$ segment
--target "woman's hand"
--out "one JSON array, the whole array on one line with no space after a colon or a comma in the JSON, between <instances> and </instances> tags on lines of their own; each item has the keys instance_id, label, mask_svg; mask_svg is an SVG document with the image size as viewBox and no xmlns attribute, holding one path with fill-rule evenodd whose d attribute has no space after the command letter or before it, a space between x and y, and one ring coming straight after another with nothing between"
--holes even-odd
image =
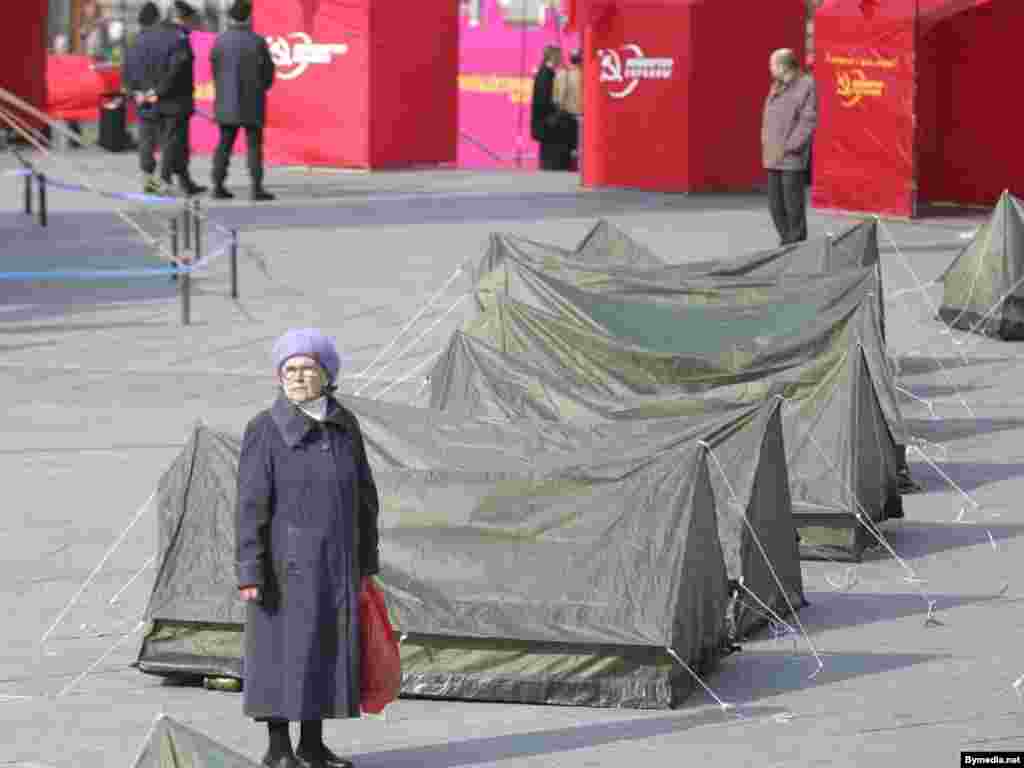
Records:
<instances>
[{"instance_id":1,"label":"woman's hand","mask_svg":"<svg viewBox=\"0 0 1024 768\"><path fill-rule=\"evenodd\" d=\"M246 602L258 602L260 598L260 588L257 586L244 586L239 588L239 595L241 599Z\"/></svg>"}]
</instances>

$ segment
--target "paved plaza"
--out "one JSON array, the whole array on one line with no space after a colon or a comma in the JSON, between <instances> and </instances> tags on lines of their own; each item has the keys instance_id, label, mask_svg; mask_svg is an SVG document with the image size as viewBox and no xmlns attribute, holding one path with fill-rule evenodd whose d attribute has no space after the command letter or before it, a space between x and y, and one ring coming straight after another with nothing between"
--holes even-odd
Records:
<instances>
[{"instance_id":1,"label":"paved plaza","mask_svg":"<svg viewBox=\"0 0 1024 768\"><path fill-rule=\"evenodd\" d=\"M580 189L576 175L435 170L369 174L272 168L266 181L279 200L256 206L245 199L244 167L235 167L236 202L203 202L203 253L214 255L208 269L194 276L190 326L181 326L177 286L166 277L42 283L0 279L0 395L5 403L0 455L4 513L0 527L0 768L109 768L130 765L156 715L164 712L257 760L265 747L265 730L242 717L240 695L165 683L131 668L139 643L139 624L153 579L156 524L145 503L197 420L236 432L275 395L268 357L272 341L289 327L315 325L335 336L346 361L342 390L407 402L422 392L424 365L464 317L456 303L468 285L456 269L482 253L491 232L508 232L572 248L599 218L608 218L670 262L722 258L773 246L775 239L764 200L756 195L691 196ZM863 564L802 563L809 606L798 615L808 638L757 636L704 680L708 687L677 711L657 712L400 700L381 718L327 722L326 741L364 768L576 768L603 766L955 766L961 750L1024 750L1024 507L1024 346L945 330L934 318L942 287L932 286L984 212L880 226L889 349L898 364L903 409L917 446L908 457L922 492L905 497L906 519L884 524L891 550L872 551ZM21 180L7 173L0 181L0 272L158 268L173 207L51 188L46 229L21 212ZM47 173L72 183L86 179L107 192L137 192L134 158L82 151L47 161ZM229 298L229 231L239 232L239 300ZM811 212L812 237L842 228L850 219ZM431 296L437 300L397 342L392 341ZM197 159L194 176L203 182L210 166ZM3 154L0 173L17 168L13 156ZM383 351L385 366L366 367Z\"/></svg>"}]
</instances>

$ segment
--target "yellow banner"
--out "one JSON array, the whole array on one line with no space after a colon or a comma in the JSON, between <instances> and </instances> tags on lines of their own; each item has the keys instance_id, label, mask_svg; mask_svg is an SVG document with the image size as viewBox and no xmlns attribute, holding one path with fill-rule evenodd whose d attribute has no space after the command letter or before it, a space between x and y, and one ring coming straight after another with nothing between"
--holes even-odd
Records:
<instances>
[{"instance_id":1,"label":"yellow banner","mask_svg":"<svg viewBox=\"0 0 1024 768\"><path fill-rule=\"evenodd\" d=\"M464 74L458 76L458 86L460 91L471 93L505 93L513 103L529 103L532 92L532 78L491 75L478 75Z\"/></svg>"}]
</instances>

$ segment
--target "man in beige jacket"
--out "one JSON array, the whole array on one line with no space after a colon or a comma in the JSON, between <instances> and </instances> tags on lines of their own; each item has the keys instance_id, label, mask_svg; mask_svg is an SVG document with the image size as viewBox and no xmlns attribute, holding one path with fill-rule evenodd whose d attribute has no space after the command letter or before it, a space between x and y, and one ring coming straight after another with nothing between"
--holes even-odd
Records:
<instances>
[{"instance_id":1,"label":"man in beige jacket","mask_svg":"<svg viewBox=\"0 0 1024 768\"><path fill-rule=\"evenodd\" d=\"M762 128L763 162L769 177L769 198L771 214L783 246L807 239L806 192L812 141L817 122L817 102L815 84L812 77L801 72L797 58L791 49L781 49L771 54L770 65L773 83L765 103Z\"/></svg>"},{"instance_id":2,"label":"man in beige jacket","mask_svg":"<svg viewBox=\"0 0 1024 768\"><path fill-rule=\"evenodd\" d=\"M569 115L572 140L572 148L579 166L581 159L580 155L582 127L582 76L581 69L582 55L579 50L574 50L570 56L570 64L569 68L557 70L554 85L553 98L556 105Z\"/></svg>"}]
</instances>

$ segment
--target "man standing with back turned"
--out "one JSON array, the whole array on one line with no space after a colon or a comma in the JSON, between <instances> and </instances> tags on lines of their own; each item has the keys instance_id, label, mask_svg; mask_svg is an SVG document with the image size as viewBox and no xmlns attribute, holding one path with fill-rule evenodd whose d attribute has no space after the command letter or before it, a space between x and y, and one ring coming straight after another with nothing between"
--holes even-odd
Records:
<instances>
[{"instance_id":1,"label":"man standing with back turned","mask_svg":"<svg viewBox=\"0 0 1024 768\"><path fill-rule=\"evenodd\" d=\"M138 118L139 142L138 146L140 166L144 177L143 191L147 194L157 194L162 191L155 175L156 167L155 150L159 143L160 121L156 109L156 97L154 91L158 63L155 58L159 55L159 10L154 2L146 2L140 10L138 17L140 32L133 46L127 51L122 69L122 79L124 90L135 101Z\"/></svg>"},{"instance_id":2,"label":"man standing with back turned","mask_svg":"<svg viewBox=\"0 0 1024 768\"><path fill-rule=\"evenodd\" d=\"M229 199L234 196L224 187L233 146L240 128L245 127L248 154L247 158L251 181L251 200L264 202L275 198L263 188L262 134L266 109L266 93L274 82L274 64L266 40L250 29L252 6L250 0L237 0L229 11L229 29L220 35L210 55L211 66L216 86L215 116L220 130L220 141L214 156L212 178L214 186L212 196L217 199Z\"/></svg>"},{"instance_id":3,"label":"man standing with back turned","mask_svg":"<svg viewBox=\"0 0 1024 768\"><path fill-rule=\"evenodd\" d=\"M173 5L173 20L166 20L161 26L160 76L154 89L157 100L156 104L162 125L161 146L162 150L161 175L163 183L170 188L172 177L176 175L182 192L187 196L201 194L206 188L194 183L189 172L189 122L194 111L194 57L189 37L190 31L199 27L199 13L185 1L176 0Z\"/></svg>"},{"instance_id":4,"label":"man standing with back turned","mask_svg":"<svg viewBox=\"0 0 1024 768\"><path fill-rule=\"evenodd\" d=\"M773 83L765 103L762 128L763 162L769 176L769 198L771 214L783 246L807 239L806 203L806 190L812 141L817 122L817 104L815 84L812 77L801 72L797 58L791 49L779 49L770 56L770 67Z\"/></svg>"}]
</instances>

